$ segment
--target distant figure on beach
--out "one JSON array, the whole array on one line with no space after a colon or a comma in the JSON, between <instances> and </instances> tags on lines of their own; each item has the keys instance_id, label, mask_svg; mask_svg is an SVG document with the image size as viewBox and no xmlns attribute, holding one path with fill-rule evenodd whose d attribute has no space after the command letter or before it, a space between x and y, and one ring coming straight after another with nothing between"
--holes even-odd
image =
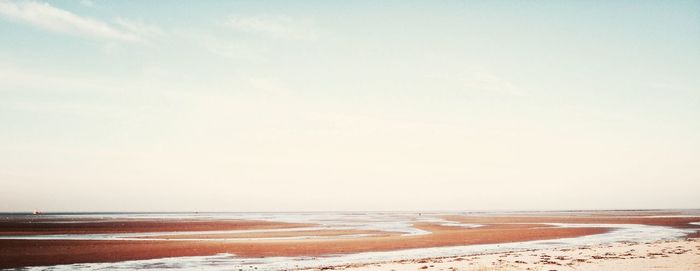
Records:
<instances>
[{"instance_id":1,"label":"distant figure on beach","mask_svg":"<svg viewBox=\"0 0 700 271\"><path fill-rule=\"evenodd\" d=\"M34 209L36 210L33 210L32 214L35 215L40 215L41 213L41 211Z\"/></svg>"}]
</instances>

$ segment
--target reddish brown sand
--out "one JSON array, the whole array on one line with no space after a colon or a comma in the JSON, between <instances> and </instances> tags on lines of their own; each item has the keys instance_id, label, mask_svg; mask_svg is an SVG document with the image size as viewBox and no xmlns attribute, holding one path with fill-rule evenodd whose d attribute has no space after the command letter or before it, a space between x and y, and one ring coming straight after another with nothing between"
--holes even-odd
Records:
<instances>
[{"instance_id":1,"label":"reddish brown sand","mask_svg":"<svg viewBox=\"0 0 700 271\"><path fill-rule=\"evenodd\" d=\"M181 256L200 256L221 253L230 253L245 257L293 256L313 256L330 254L381 251L416 248L525 241L562 238L604 233L608 229L596 228L559 228L538 224L550 222L575 223L629 223L686 227L688 222L695 222L698 218L659 218L598 216L576 217L552 216L490 216L446 216L450 220L482 224L486 226L475 228L452 227L419 222L415 227L432 232L426 235L399 236L394 233L355 239L317 239L295 240L239 241L183 241L179 240L161 241L81 241L55 240L0 240L0 268L6 268L91 262L107 262ZM38 223L28 228L17 225L18 221L0 222L2 234L21 232L39 233L54 232L88 233L105 232L126 232L145 231L152 232L186 230L223 230L297 227L301 224L274 223L255 221L200 221L160 220L151 221L65 223ZM241 237L257 236L261 233L252 233L248 236L236 234ZM221 238L213 233L210 237Z\"/></svg>"},{"instance_id":2,"label":"reddish brown sand","mask_svg":"<svg viewBox=\"0 0 700 271\"><path fill-rule=\"evenodd\" d=\"M304 227L310 226L310 224L296 224L277 222L246 220L219 220L215 221L193 220L143 220L139 219L125 220L93 221L95 220L84 221L78 220L34 219L28 220L6 219L0 221L0 235L28 235L51 234L97 234L120 233L151 232L203 231L226 230L250 230Z\"/></svg>"},{"instance_id":3,"label":"reddish brown sand","mask_svg":"<svg viewBox=\"0 0 700 271\"><path fill-rule=\"evenodd\" d=\"M237 238L269 238L313 236L320 237L318 236L327 237L353 235L362 235L383 236L400 235L400 233L385 232L381 231L361 230L302 230L298 231L268 232L246 233L237 233L199 234L164 235L142 237L144 238L153 239L153 238L160 239L222 239L226 238L230 239Z\"/></svg>"},{"instance_id":4,"label":"reddish brown sand","mask_svg":"<svg viewBox=\"0 0 700 271\"><path fill-rule=\"evenodd\" d=\"M444 216L445 219L458 222L483 224L488 223L567 223L590 224L639 224L663 226L667 226L681 228L695 228L698 226L689 224L691 222L698 222L698 217L651 217L629 216L612 216L606 215L584 216L461 216L454 215L450 216Z\"/></svg>"},{"instance_id":5,"label":"reddish brown sand","mask_svg":"<svg viewBox=\"0 0 700 271\"><path fill-rule=\"evenodd\" d=\"M699 230L694 233L689 234L687 237L690 238L700 238L700 230Z\"/></svg>"},{"instance_id":6,"label":"reddish brown sand","mask_svg":"<svg viewBox=\"0 0 700 271\"><path fill-rule=\"evenodd\" d=\"M493 243L572 237L605 232L605 229L595 228L560 228L525 225L500 225L471 229L456 227L447 227L429 224L419 224L418 228L433 231L428 235L404 236L393 235L367 238L278 241L251 241L232 242L210 241L82 241L48 240L2 240L0 247L0 256L3 260L0 264L0 268L7 268L34 265L48 265L90 262L106 262L181 256L192 256L211 255L219 253L230 253L246 257L295 256L309 256L329 254L392 250L427 247Z\"/></svg>"}]
</instances>

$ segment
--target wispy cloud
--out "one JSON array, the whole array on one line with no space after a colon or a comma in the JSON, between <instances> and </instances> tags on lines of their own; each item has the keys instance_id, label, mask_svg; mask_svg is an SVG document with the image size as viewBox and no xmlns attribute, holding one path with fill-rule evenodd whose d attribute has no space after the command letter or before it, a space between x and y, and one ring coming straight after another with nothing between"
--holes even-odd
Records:
<instances>
[{"instance_id":1,"label":"wispy cloud","mask_svg":"<svg viewBox=\"0 0 700 271\"><path fill-rule=\"evenodd\" d=\"M173 31L172 33L175 38L179 38L181 41L190 45L204 50L215 55L230 59L245 60L260 60L264 59L263 48L252 46L243 42L228 38L224 38L211 33L196 31Z\"/></svg>"},{"instance_id":2,"label":"wispy cloud","mask_svg":"<svg viewBox=\"0 0 700 271\"><path fill-rule=\"evenodd\" d=\"M13 2L0 0L0 16L4 17L12 21L29 24L35 27L55 32L87 37L136 43L145 41L143 34L152 34L154 31L152 27L145 27L145 24L137 24L124 20L116 22L120 27L87 17L83 17L62 9L53 6L47 3L31 2Z\"/></svg>"},{"instance_id":3,"label":"wispy cloud","mask_svg":"<svg viewBox=\"0 0 700 271\"><path fill-rule=\"evenodd\" d=\"M465 76L461 79L463 86L470 90L487 91L496 93L509 95L516 96L524 96L525 94L519 87L509 81L502 78L486 72L475 72Z\"/></svg>"},{"instance_id":4,"label":"wispy cloud","mask_svg":"<svg viewBox=\"0 0 700 271\"><path fill-rule=\"evenodd\" d=\"M117 18L115 21L116 24L120 26L125 30L144 39L153 39L167 35L165 31L159 27L155 25L148 24L142 21L123 18Z\"/></svg>"},{"instance_id":5,"label":"wispy cloud","mask_svg":"<svg viewBox=\"0 0 700 271\"><path fill-rule=\"evenodd\" d=\"M230 16L224 23L224 25L236 31L260 35L265 37L289 40L311 40L316 39L317 35L313 21L306 19L297 19L286 16L256 16L244 17Z\"/></svg>"}]
</instances>

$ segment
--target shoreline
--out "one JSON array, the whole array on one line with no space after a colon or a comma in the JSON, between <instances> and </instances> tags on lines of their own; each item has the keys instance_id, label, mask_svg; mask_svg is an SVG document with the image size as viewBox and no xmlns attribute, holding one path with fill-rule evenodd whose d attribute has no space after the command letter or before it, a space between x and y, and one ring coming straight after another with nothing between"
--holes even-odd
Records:
<instances>
[{"instance_id":1,"label":"shoreline","mask_svg":"<svg viewBox=\"0 0 700 271\"><path fill-rule=\"evenodd\" d=\"M576 270L625 271L648 270L697 270L700 266L700 238L686 238L678 240L669 240L650 242L619 242L575 247L570 248L529 249L500 252L468 254L457 256L436 257L393 261L349 264L300 269L296 271L338 270L359 271L373 270L380 271L403 270L448 270L452 271L461 270L489 271L526 270Z\"/></svg>"},{"instance_id":2,"label":"shoreline","mask_svg":"<svg viewBox=\"0 0 700 271\"><path fill-rule=\"evenodd\" d=\"M420 251L444 251L463 246L496 246L522 242L527 243L537 243L558 242L562 240L587 240L595 243L598 237L617 233L631 224L640 225L628 229L628 233L654 235L653 229L678 229L688 236L697 236L700 225L689 223L700 221L700 217L605 216L545 216L541 214L522 216L515 215L487 216L452 215L435 214L426 216L388 217L378 222L375 216L357 221L358 215L334 217L332 223L322 222L330 219L323 217L312 219L282 219L276 221L217 219L121 219L109 218L99 221L84 219L62 221L54 218L46 218L42 222L32 221L0 220L0 268L10 268L84 263L89 264L159 259L175 257L203 257L223 254L236 256L232 260L242 259L254 262L256 258L267 261L275 257L289 258L292 265L294 258L315 257L324 258L328 255L346 255L350 258L356 254L370 253L391 255L412 249L421 252L413 255L425 255ZM65 236L88 236L95 239L70 240ZM54 238L46 233L59 233ZM22 228L22 223L31 227ZM302 220L308 223L297 223Z\"/></svg>"},{"instance_id":3,"label":"shoreline","mask_svg":"<svg viewBox=\"0 0 700 271\"><path fill-rule=\"evenodd\" d=\"M319 240L235 242L201 241L181 241L177 240L157 241L146 240L142 241L117 241L57 240L2 240L0 247L0 258L4 258L0 268L10 268L28 266L40 266L62 264L108 262L174 257L215 255L225 253L247 258L317 256L336 254L346 254L440 247L464 245L489 244L524 241L579 237L587 235L603 233L609 230L601 228L557 228L553 227L537 228L525 228L519 227L511 229L501 227L478 229L470 229L434 230L431 234L412 236L388 236L348 239L323 239Z\"/></svg>"}]
</instances>

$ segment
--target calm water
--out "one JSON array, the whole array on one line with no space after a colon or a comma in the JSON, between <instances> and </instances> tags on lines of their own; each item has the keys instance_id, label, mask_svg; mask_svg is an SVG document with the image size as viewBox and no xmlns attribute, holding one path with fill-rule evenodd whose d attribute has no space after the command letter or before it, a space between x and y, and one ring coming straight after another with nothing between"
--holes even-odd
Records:
<instances>
[{"instance_id":1,"label":"calm water","mask_svg":"<svg viewBox=\"0 0 700 271\"><path fill-rule=\"evenodd\" d=\"M617 224L570 224L558 223L553 225L559 227L602 227L615 229L607 233L574 238L486 245L477 245L415 249L395 251L362 253L343 255L331 255L324 257L288 257L244 258L229 254L223 254L199 257L181 257L109 263L99 263L64 265L26 268L22 270L193 270L277 270L361 262L372 262L444 256L453 256L500 251L590 245L622 241L637 241L641 242L680 238L694 230L656 226ZM444 220L440 216L446 214L466 214L460 213L375 212L370 213L352 212L315 212L313 213L67 213L42 215L41 218L60 218L68 220L78 218L82 221L104 221L139 218L146 219L236 219L259 220L299 223L312 223L316 226L292 230L346 229L392 231L407 235L430 234L411 225L417 222L428 222L451 226L470 227L478 227L482 225L458 223ZM0 239L51 239L74 240L161 240L156 237L164 232L154 233L101 234L70 234L27 236L0 236ZM216 231L216 233L239 233L272 230L240 230L238 231ZM299 237L282 237L288 239L305 239L328 238L321 236L303 236ZM167 232L167 235L203 233L201 232ZM20 217L24 214L3 214L2 217ZM339 238L356 238L364 235L347 235ZM551 213L552 214L579 215L579 212L565 213ZM501 215L506 213L478 213L478 214ZM689 212L689 216L698 216L700 221L700 215ZM291 229L278 229L273 231L286 231ZM255 240L261 238L245 238L245 240ZM231 238L219 238L224 242ZM63 221L59 223L73 223L70 221ZM198 240L194 238L187 240Z\"/></svg>"}]
</instances>

